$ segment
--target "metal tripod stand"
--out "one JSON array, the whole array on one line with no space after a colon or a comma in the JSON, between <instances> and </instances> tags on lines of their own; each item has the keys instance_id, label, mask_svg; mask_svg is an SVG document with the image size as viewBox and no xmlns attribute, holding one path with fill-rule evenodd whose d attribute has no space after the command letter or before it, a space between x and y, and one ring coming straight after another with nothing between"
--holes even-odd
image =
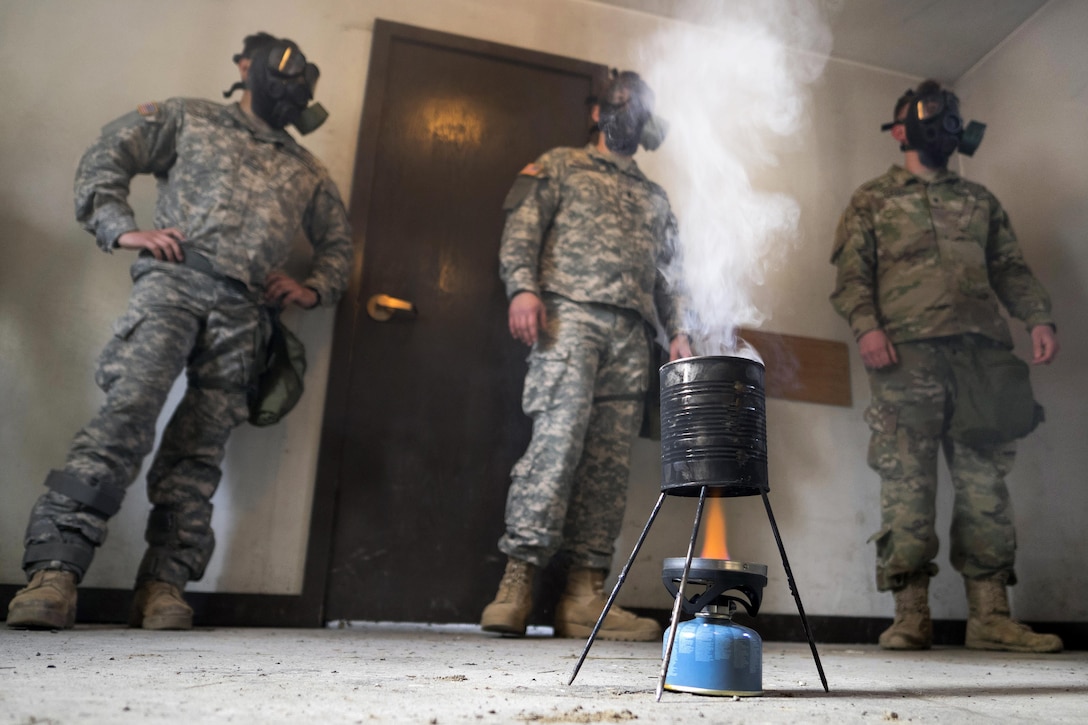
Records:
<instances>
[{"instance_id":1,"label":"metal tripod stand","mask_svg":"<svg viewBox=\"0 0 1088 725\"><path fill-rule=\"evenodd\" d=\"M661 700L674 645L681 606L693 559L695 543L697 539L709 486L702 486L701 488L681 581L677 591L671 617L670 633L663 657L656 690L656 701ZM636 542L632 553L618 576L617 581L568 681L568 685L573 683L593 644L604 621L613 604L642 545L668 494L668 490L662 490L645 526ZM761 494L782 560L789 587L795 600L804 630L825 692L829 691L827 682L788 560L766 491Z\"/></svg>"}]
</instances>

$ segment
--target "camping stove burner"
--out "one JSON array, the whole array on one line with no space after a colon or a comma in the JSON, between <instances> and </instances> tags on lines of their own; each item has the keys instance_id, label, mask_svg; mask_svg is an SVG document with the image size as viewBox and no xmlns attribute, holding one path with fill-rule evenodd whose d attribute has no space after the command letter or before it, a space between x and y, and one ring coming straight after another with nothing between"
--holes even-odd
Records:
<instances>
[{"instance_id":1,"label":"camping stove burner","mask_svg":"<svg viewBox=\"0 0 1088 725\"><path fill-rule=\"evenodd\" d=\"M664 632L663 657L668 657L668 666L663 688L672 691L721 696L762 696L762 640L754 630L732 622L732 617L739 603L753 618L758 611L763 589L767 582L767 569L765 565L706 558L692 558L685 584L703 585L705 589L701 594L679 597L683 609L695 619L677 623L671 658L669 654L671 627ZM662 575L663 584L676 599L684 576L685 557L665 558Z\"/></svg>"},{"instance_id":2,"label":"camping stove burner","mask_svg":"<svg viewBox=\"0 0 1088 725\"><path fill-rule=\"evenodd\" d=\"M727 607L731 601L741 604L750 617L756 616L761 602L763 589L767 583L767 566L730 560L703 558L693 558L686 583L702 585L707 587L701 594L683 599L682 608L688 614L695 615L711 605ZM683 574L685 557L670 557L663 561L662 581L672 597L676 597ZM727 592L738 592L744 594L745 600Z\"/></svg>"}]
</instances>

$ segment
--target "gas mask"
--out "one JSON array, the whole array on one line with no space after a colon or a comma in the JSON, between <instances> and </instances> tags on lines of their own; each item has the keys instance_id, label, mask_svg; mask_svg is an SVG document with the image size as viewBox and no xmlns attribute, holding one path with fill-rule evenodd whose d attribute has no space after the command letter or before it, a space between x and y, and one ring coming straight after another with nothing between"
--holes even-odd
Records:
<instances>
[{"instance_id":1,"label":"gas mask","mask_svg":"<svg viewBox=\"0 0 1088 725\"><path fill-rule=\"evenodd\" d=\"M665 121L652 113L654 95L648 86L634 72L624 72L616 75L598 108L598 126L605 139L608 148L617 154L632 156L640 144L648 150L654 150L660 146L667 132L667 125Z\"/></svg>"},{"instance_id":2,"label":"gas mask","mask_svg":"<svg viewBox=\"0 0 1088 725\"><path fill-rule=\"evenodd\" d=\"M951 154L956 151L972 157L982 140L986 125L973 120L964 128L957 97L948 90L912 97L906 108L905 119L882 125L882 130L888 130L897 123L904 123L908 143L901 146L902 150L914 150L918 152L920 161L927 167L937 169L944 168Z\"/></svg>"},{"instance_id":3,"label":"gas mask","mask_svg":"<svg viewBox=\"0 0 1088 725\"><path fill-rule=\"evenodd\" d=\"M277 131L292 123L302 134L307 134L317 129L328 118L328 113L319 103L311 104L319 73L318 66L308 62L297 45L289 40L274 39L257 47L248 56L251 61L244 87L250 91L253 112ZM227 97L241 85L236 84L223 96ZM237 63L243 56L238 54L234 59Z\"/></svg>"}]
</instances>

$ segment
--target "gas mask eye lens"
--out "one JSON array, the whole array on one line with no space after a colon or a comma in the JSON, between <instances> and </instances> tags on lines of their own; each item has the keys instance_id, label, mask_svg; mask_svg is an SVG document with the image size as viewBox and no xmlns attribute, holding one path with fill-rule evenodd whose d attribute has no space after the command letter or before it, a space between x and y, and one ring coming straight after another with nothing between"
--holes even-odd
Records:
<instances>
[{"instance_id":1,"label":"gas mask eye lens","mask_svg":"<svg viewBox=\"0 0 1088 725\"><path fill-rule=\"evenodd\" d=\"M304 56L290 45L277 45L271 49L269 53L268 68L277 75L284 77L294 77L302 74L306 67L306 61Z\"/></svg>"},{"instance_id":2,"label":"gas mask eye lens","mask_svg":"<svg viewBox=\"0 0 1088 725\"><path fill-rule=\"evenodd\" d=\"M917 109L917 113L919 120L927 120L938 115L942 112L944 106L943 101L940 97L935 96L919 100L916 104Z\"/></svg>"}]
</instances>

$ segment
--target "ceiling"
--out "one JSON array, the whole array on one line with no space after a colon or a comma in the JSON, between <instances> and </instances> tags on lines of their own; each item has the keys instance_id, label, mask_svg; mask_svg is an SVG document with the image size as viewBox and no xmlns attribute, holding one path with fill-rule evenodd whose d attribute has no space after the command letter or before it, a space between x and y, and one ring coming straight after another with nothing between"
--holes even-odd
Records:
<instances>
[{"instance_id":1,"label":"ceiling","mask_svg":"<svg viewBox=\"0 0 1088 725\"><path fill-rule=\"evenodd\" d=\"M836 58L856 62L921 78L934 78L947 84L954 83L1044 5L1049 0L594 0L602 3L703 25L728 24L730 13L741 7L762 11L805 4L818 6L829 16L833 42L831 55Z\"/></svg>"}]
</instances>

